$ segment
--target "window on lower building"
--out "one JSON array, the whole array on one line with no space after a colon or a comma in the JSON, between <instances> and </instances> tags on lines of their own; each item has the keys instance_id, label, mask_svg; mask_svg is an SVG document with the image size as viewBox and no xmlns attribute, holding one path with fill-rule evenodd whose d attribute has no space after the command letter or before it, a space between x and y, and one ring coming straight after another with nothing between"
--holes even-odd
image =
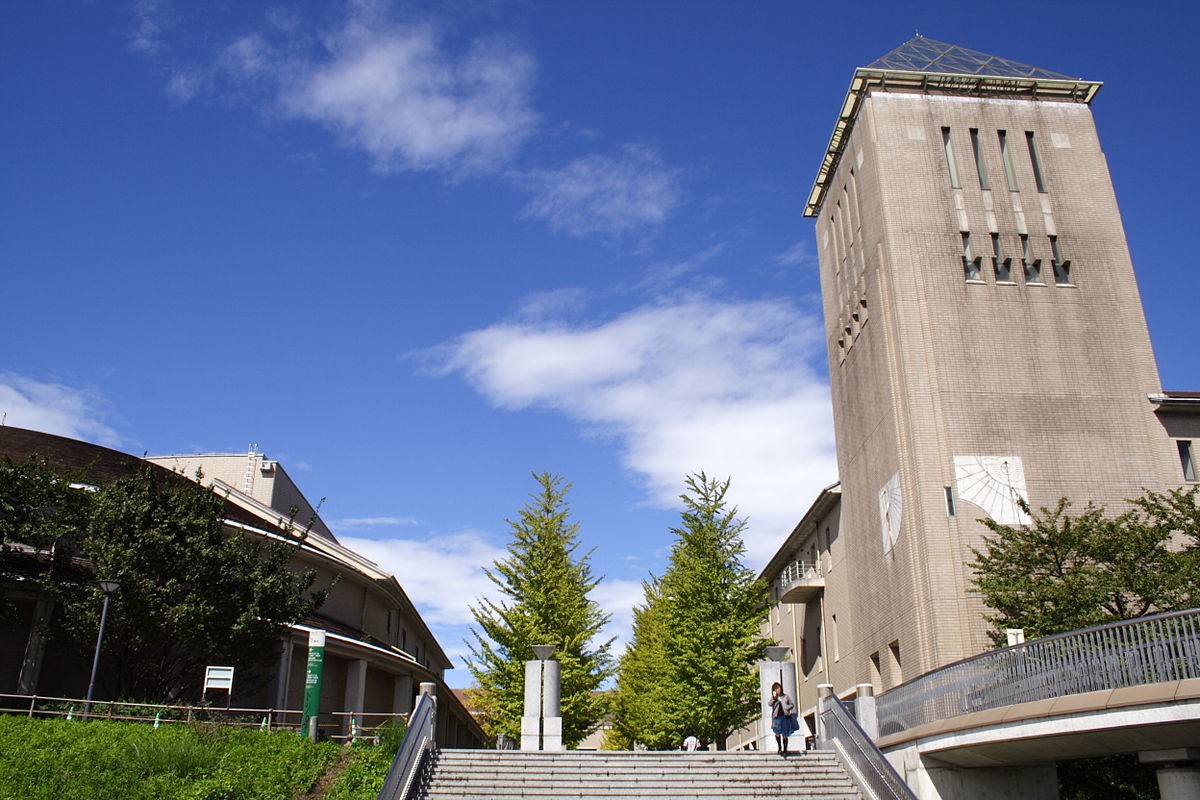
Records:
<instances>
[{"instance_id":1,"label":"window on lower building","mask_svg":"<svg viewBox=\"0 0 1200 800\"><path fill-rule=\"evenodd\" d=\"M1011 282L1011 263L1009 259L1005 259L1002 252L1000 237L998 233L992 233L991 237L993 253L993 265L996 281L1006 283Z\"/></svg>"},{"instance_id":2,"label":"window on lower building","mask_svg":"<svg viewBox=\"0 0 1200 800\"><path fill-rule=\"evenodd\" d=\"M1026 283L1040 284L1042 282L1041 275L1041 262L1033 257L1029 240L1028 235L1024 234L1020 234L1024 275Z\"/></svg>"},{"instance_id":3,"label":"window on lower building","mask_svg":"<svg viewBox=\"0 0 1200 800\"><path fill-rule=\"evenodd\" d=\"M1192 440L1177 440L1177 445L1182 469L1185 480L1190 481L1196 481L1196 470L1194 457L1193 444Z\"/></svg>"},{"instance_id":4,"label":"window on lower building","mask_svg":"<svg viewBox=\"0 0 1200 800\"><path fill-rule=\"evenodd\" d=\"M1071 275L1071 261L1063 258L1060 248L1059 241L1057 236L1049 236L1052 255L1052 266L1056 284L1061 285L1068 285L1072 284Z\"/></svg>"},{"instance_id":5,"label":"window on lower building","mask_svg":"<svg viewBox=\"0 0 1200 800\"><path fill-rule=\"evenodd\" d=\"M963 253L962 257L962 261L964 276L967 281L982 281L979 261L973 257L971 248L970 233L961 231Z\"/></svg>"}]
</instances>

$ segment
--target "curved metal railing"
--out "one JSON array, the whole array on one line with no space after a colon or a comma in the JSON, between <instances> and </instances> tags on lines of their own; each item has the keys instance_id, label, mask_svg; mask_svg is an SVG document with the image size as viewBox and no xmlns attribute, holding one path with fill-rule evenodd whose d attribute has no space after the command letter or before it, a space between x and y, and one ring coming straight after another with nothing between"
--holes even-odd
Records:
<instances>
[{"instance_id":1,"label":"curved metal railing","mask_svg":"<svg viewBox=\"0 0 1200 800\"><path fill-rule=\"evenodd\" d=\"M430 754L436 749L435 739L436 723L436 699L432 693L422 693L418 697L410 717L406 733L389 770L379 794L377 800L409 800L426 765Z\"/></svg>"},{"instance_id":2,"label":"curved metal railing","mask_svg":"<svg viewBox=\"0 0 1200 800\"><path fill-rule=\"evenodd\" d=\"M1039 639L974 656L924 674L879 696L876 704L881 735L885 736L949 717L1020 703L1089 692L1200 677L1200 608L1122 621Z\"/></svg>"},{"instance_id":3,"label":"curved metal railing","mask_svg":"<svg viewBox=\"0 0 1200 800\"><path fill-rule=\"evenodd\" d=\"M916 796L892 766L842 702L833 694L821 699L820 724L821 735L818 746L822 749L833 750L839 755L851 778L867 800L917 800Z\"/></svg>"}]
</instances>

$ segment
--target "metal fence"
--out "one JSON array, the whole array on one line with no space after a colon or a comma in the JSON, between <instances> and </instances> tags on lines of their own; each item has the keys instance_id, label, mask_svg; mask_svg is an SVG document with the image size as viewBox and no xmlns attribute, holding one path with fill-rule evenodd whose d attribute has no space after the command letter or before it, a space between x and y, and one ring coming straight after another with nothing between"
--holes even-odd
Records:
<instances>
[{"instance_id":1,"label":"metal fence","mask_svg":"<svg viewBox=\"0 0 1200 800\"><path fill-rule=\"evenodd\" d=\"M822 571L819 563L810 563L799 561L793 561L785 565L778 578L780 586L784 588L802 580L814 580L822 577Z\"/></svg>"},{"instance_id":2,"label":"metal fence","mask_svg":"<svg viewBox=\"0 0 1200 800\"><path fill-rule=\"evenodd\" d=\"M945 718L1009 705L1076 694L1200 677L1200 608L1118 622L1035 640L979 655L942 667L882 694L876 702L881 735L885 736Z\"/></svg>"},{"instance_id":3,"label":"metal fence","mask_svg":"<svg viewBox=\"0 0 1200 800\"><path fill-rule=\"evenodd\" d=\"M58 718L71 720L98 719L148 723L159 725L199 722L210 722L232 727L257 728L263 730L287 730L299 732L301 710L228 707L205 705L196 706L104 701L92 701L90 714L83 714L87 703L83 699L51 696L0 694L0 713L17 714L30 717ZM333 717L335 721L318 726L322 737L338 741L377 739L376 729L391 721L407 721L408 713L325 712L321 717Z\"/></svg>"},{"instance_id":4,"label":"metal fence","mask_svg":"<svg viewBox=\"0 0 1200 800\"><path fill-rule=\"evenodd\" d=\"M836 750L846 767L852 779L867 800L916 800L916 796L875 745L871 738L860 726L849 710L836 696L831 694L821 700L819 748Z\"/></svg>"}]
</instances>

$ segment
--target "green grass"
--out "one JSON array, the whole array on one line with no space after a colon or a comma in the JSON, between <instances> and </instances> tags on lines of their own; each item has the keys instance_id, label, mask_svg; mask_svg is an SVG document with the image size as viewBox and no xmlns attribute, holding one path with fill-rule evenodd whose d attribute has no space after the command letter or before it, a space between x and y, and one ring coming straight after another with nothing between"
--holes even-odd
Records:
<instances>
[{"instance_id":1,"label":"green grass","mask_svg":"<svg viewBox=\"0 0 1200 800\"><path fill-rule=\"evenodd\" d=\"M156 729L146 724L99 721L42 720L0 715L0 800L248 800L288 800L307 791L337 758L341 748L333 743L314 744L291 733L224 728L211 725L172 725ZM359 794L345 794L345 800L358 800Z\"/></svg>"}]
</instances>

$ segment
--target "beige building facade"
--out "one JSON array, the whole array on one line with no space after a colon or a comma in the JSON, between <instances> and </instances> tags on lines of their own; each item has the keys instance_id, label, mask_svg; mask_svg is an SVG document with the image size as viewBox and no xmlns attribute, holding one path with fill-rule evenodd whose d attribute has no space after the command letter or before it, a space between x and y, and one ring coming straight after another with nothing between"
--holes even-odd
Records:
<instances>
[{"instance_id":1,"label":"beige building facade","mask_svg":"<svg viewBox=\"0 0 1200 800\"><path fill-rule=\"evenodd\" d=\"M1118 508L1131 496L1196 480L1192 443L1200 436L1200 397L1161 388L1117 202L1089 105L1101 86L919 37L856 72L805 212L815 217L840 483L823 492L762 573L773 588L768 634L793 649L801 709L811 714L818 684L828 682L844 697L862 682L883 691L924 672L990 647L981 601L970 589L969 563L986 530L980 517L1014 525L1029 520L1019 502L1050 507L1061 497ZM749 744L745 734L730 746Z\"/></svg>"}]
</instances>

